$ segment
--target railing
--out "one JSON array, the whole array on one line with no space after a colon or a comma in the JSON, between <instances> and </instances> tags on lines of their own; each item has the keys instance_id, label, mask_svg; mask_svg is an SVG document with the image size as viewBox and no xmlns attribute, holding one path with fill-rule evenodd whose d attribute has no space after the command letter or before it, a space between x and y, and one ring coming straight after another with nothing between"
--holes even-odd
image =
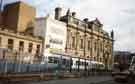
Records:
<instances>
[{"instance_id":1,"label":"railing","mask_svg":"<svg viewBox=\"0 0 135 84\"><path fill-rule=\"evenodd\" d=\"M65 69L61 67L57 64L36 64L20 63L11 61L3 60L1 58L0 63L0 74L6 74L21 73L54 73L58 74L56 73L60 74L64 72L66 72L70 73L70 72L69 69ZM80 73L82 76L89 75L104 75L108 73L109 75L110 71L109 73L108 70L101 69L97 69L91 68L93 69L87 69L87 71L83 70L79 69L81 70L79 72L76 70L72 69L72 72L71 73L76 74L74 73Z\"/></svg>"},{"instance_id":2,"label":"railing","mask_svg":"<svg viewBox=\"0 0 135 84\"><path fill-rule=\"evenodd\" d=\"M53 72L57 70L58 66L59 65L54 65L48 64L50 65L44 64L35 64L21 63L11 61L3 60L1 58L0 63L0 71L1 75L3 73L33 73L48 72Z\"/></svg>"},{"instance_id":3,"label":"railing","mask_svg":"<svg viewBox=\"0 0 135 84\"><path fill-rule=\"evenodd\" d=\"M0 58L0 74L21 73L56 73L61 74L61 72L65 72L74 73L72 74L76 73L81 73L79 74L86 75L95 75L101 73L103 73L103 70L99 70L97 66L97 69L96 67L90 68L93 66L89 66L86 71L84 68L79 68L79 71L77 70L78 68L73 68L73 67L69 65L67 66L63 65L58 63L58 64L51 63L41 64L41 59L37 60L39 59L34 60L32 64L28 62L25 62L18 59L21 57L15 56L14 57L14 53L12 56L10 56L4 55L6 56L1 55L0 57L4 57L5 58ZM70 67L72 67L71 72L70 71ZM82 66L80 65L79 65L80 67Z\"/></svg>"}]
</instances>

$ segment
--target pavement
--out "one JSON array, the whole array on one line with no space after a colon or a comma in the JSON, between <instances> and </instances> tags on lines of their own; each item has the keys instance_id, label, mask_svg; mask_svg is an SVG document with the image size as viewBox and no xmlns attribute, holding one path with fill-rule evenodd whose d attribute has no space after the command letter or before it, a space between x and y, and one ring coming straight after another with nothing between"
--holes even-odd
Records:
<instances>
[{"instance_id":1,"label":"pavement","mask_svg":"<svg viewBox=\"0 0 135 84\"><path fill-rule=\"evenodd\" d=\"M25 82L24 81L22 82L18 82L14 83L16 82L12 83L6 83L9 84L96 84L104 82L103 83L105 82L112 81L112 77L108 76L90 76L92 77L85 78L81 78L71 79L57 80L43 81L31 81L27 82L29 81Z\"/></svg>"},{"instance_id":2,"label":"pavement","mask_svg":"<svg viewBox=\"0 0 135 84\"><path fill-rule=\"evenodd\" d=\"M27 81L15 82L1 83L0 84L135 84L135 80L130 81L126 82L118 82L114 81L112 77L110 76L90 76L92 77L84 78L79 78L69 79L57 80L43 81L34 81L36 80L31 81Z\"/></svg>"}]
</instances>

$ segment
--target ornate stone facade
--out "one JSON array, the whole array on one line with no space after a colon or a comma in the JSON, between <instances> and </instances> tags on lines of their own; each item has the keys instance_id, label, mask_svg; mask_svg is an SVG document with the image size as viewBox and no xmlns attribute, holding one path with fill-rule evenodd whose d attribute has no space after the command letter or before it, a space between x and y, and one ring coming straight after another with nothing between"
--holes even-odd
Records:
<instances>
[{"instance_id":1,"label":"ornate stone facade","mask_svg":"<svg viewBox=\"0 0 135 84\"><path fill-rule=\"evenodd\" d=\"M71 16L71 14L69 10L68 10L67 14L61 18L61 22L62 21L66 23L67 23L67 36L66 49L66 53L67 53L83 58L97 61L105 63L107 65L108 69L111 64L112 66L113 58L113 31L112 34L112 38L107 32L103 30L103 26L97 18L96 19L92 21L88 21L88 19L87 18L83 20L83 21L76 18L75 17L75 13L73 12Z\"/></svg>"},{"instance_id":2,"label":"ornate stone facade","mask_svg":"<svg viewBox=\"0 0 135 84\"><path fill-rule=\"evenodd\" d=\"M4 52L1 53L0 58L0 59L4 59L12 61L14 60L19 61L19 60L24 61L22 60L27 61L29 61L27 62L33 63L34 61L35 60L40 57L41 57L42 45L42 40L40 38L31 36L30 35L26 35L22 33L15 33L14 31L10 31L6 29L1 29L0 27L0 52L3 49L7 50L5 52L5 53ZM5 54L6 53L8 53L4 56L3 54Z\"/></svg>"}]
</instances>

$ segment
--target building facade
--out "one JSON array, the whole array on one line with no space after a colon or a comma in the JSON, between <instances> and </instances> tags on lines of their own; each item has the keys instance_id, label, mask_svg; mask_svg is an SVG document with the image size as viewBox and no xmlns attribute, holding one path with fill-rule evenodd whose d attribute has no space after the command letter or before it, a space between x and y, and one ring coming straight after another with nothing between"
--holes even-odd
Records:
<instances>
[{"instance_id":1,"label":"building facade","mask_svg":"<svg viewBox=\"0 0 135 84\"><path fill-rule=\"evenodd\" d=\"M35 8L32 7L22 2L14 2L16 3L7 4L2 12L2 22L0 30L0 51L2 51L4 52L1 52L0 59L3 59L13 61L18 61L22 62L33 63L38 61L41 55L42 43L42 39L39 37L34 36L33 34L35 15Z\"/></svg>"},{"instance_id":2,"label":"building facade","mask_svg":"<svg viewBox=\"0 0 135 84\"><path fill-rule=\"evenodd\" d=\"M113 61L113 32L110 34L103 30L103 26L97 18L95 20L91 21L89 21L86 17L84 20L80 20L76 18L76 13L74 12L71 13L70 10L68 10L65 16L61 16L61 17L58 15L56 15L61 13L61 9L60 8L56 8L55 13L56 11L55 16L59 16L56 19L66 23L67 25L67 34L66 49L65 47L66 53L68 53L73 54L79 57L83 58L97 61L102 62L105 64L106 64L106 68L111 68Z\"/></svg>"},{"instance_id":3,"label":"building facade","mask_svg":"<svg viewBox=\"0 0 135 84\"><path fill-rule=\"evenodd\" d=\"M60 21L56 20L50 16L48 15L49 16L38 18L36 20L36 27L34 31L35 31L35 36L40 36L44 39L43 43L43 47L44 46L42 50L43 50L43 56L45 57L49 57L47 56L53 55L54 52L57 53L55 52L60 53L64 53L65 51L66 44L67 30L66 24Z\"/></svg>"},{"instance_id":4,"label":"building facade","mask_svg":"<svg viewBox=\"0 0 135 84\"><path fill-rule=\"evenodd\" d=\"M3 15L3 24L5 28L8 28L8 30L13 30L19 32L24 32L32 30L33 26L34 28L34 24L36 13L36 11L34 7L32 7L29 5L22 2L16 2L14 3L8 4L4 6Z\"/></svg>"},{"instance_id":5,"label":"building facade","mask_svg":"<svg viewBox=\"0 0 135 84\"><path fill-rule=\"evenodd\" d=\"M129 64L130 64L133 57L134 55L135 57L135 53L132 53L128 51L115 51L114 54L114 62L117 63L123 62Z\"/></svg>"},{"instance_id":6,"label":"building facade","mask_svg":"<svg viewBox=\"0 0 135 84\"><path fill-rule=\"evenodd\" d=\"M38 60L43 58L39 56L44 56L49 52L51 51L64 52L74 56L86 59L102 62L106 65L107 69L108 67L109 69L113 62L113 33L112 31L111 35L107 32L103 30L103 24L96 18L95 20L91 21L90 21L86 18L82 20L76 18L76 13L74 12L71 13L69 9L66 14L67 15L61 16L61 13L62 9L60 8L56 8L55 11L55 19L51 19L48 15L46 18L39 18L35 20L35 8L32 7L24 3L20 2L14 2L16 3L9 4L5 6L2 15L0 34L0 40L1 48L6 48L16 52L18 52L14 54L20 53L18 54L23 53L22 54L21 58L20 55L16 57L16 55L10 56L14 58L11 59L17 59L22 60L22 59L30 61L30 63L35 62L33 61L37 59ZM3 56L2 54L1 58L5 58L4 54ZM31 54L33 55L28 55Z\"/></svg>"},{"instance_id":7,"label":"building facade","mask_svg":"<svg viewBox=\"0 0 135 84\"><path fill-rule=\"evenodd\" d=\"M25 62L26 61L32 63L33 63L33 61L37 59L41 53L42 44L42 40L40 38L27 35L25 35L20 33L16 33L12 31L10 31L6 29L2 30L4 29L0 29L0 48L3 49L7 49L6 52L7 54L5 56L1 55L0 57L1 59L14 60L18 61L20 60Z\"/></svg>"},{"instance_id":8,"label":"building facade","mask_svg":"<svg viewBox=\"0 0 135 84\"><path fill-rule=\"evenodd\" d=\"M55 11L55 17L54 15L55 20L51 21L50 19L51 23L47 23L47 21L43 20L43 17L41 21L41 19L37 19L38 24L37 29L42 30L37 33L40 34L44 36L45 33L46 35L46 36L44 40L47 45L45 45L44 49L51 48L50 45L47 44L49 40L47 38L51 37L47 35L53 35L52 37L58 36L50 33L51 32L46 29L52 29L55 31L56 32L60 29L64 29L65 29L67 33L62 35L65 36L66 36L65 49L65 53L70 55L86 59L102 62L102 63L106 64L106 67L109 68L112 66L113 60L113 33L112 31L110 35L108 32L107 32L103 30L103 25L96 17L96 19L92 21L88 21L88 20L86 17L84 20L80 20L75 17L76 13L74 12L71 13L69 9L66 14L67 15L61 16L61 13L62 9L60 8L56 8ZM60 31L59 30L58 35L65 31ZM58 26L59 29L54 30L53 28L57 27ZM54 48L62 48L59 46L63 46L61 45ZM63 25L60 23L65 23L65 25L61 26ZM54 25L54 22L57 22L57 25L56 24ZM64 46L62 47L63 49L64 47ZM64 38L63 41L65 40ZM53 24L54 26L52 26ZM45 54L47 54L46 52ZM48 20L49 22L49 19ZM61 24L58 24L59 23ZM51 26L48 26L49 25Z\"/></svg>"}]
</instances>

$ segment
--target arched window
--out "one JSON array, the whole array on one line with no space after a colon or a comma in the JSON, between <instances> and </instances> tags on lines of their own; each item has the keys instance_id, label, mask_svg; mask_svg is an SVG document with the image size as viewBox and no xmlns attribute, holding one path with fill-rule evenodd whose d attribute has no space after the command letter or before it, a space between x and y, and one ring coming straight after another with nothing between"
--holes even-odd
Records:
<instances>
[{"instance_id":1,"label":"arched window","mask_svg":"<svg viewBox=\"0 0 135 84\"><path fill-rule=\"evenodd\" d=\"M80 39L80 48L83 49L84 45L84 40L82 39Z\"/></svg>"},{"instance_id":2,"label":"arched window","mask_svg":"<svg viewBox=\"0 0 135 84\"><path fill-rule=\"evenodd\" d=\"M28 52L31 53L33 48L33 43L29 43L29 45Z\"/></svg>"},{"instance_id":3,"label":"arched window","mask_svg":"<svg viewBox=\"0 0 135 84\"><path fill-rule=\"evenodd\" d=\"M72 48L75 48L75 37L73 35L72 40Z\"/></svg>"},{"instance_id":4,"label":"arched window","mask_svg":"<svg viewBox=\"0 0 135 84\"><path fill-rule=\"evenodd\" d=\"M89 51L91 46L90 45L90 40L88 40L88 44L87 47L88 45L88 49Z\"/></svg>"},{"instance_id":5,"label":"arched window","mask_svg":"<svg viewBox=\"0 0 135 84\"><path fill-rule=\"evenodd\" d=\"M94 46L95 52L97 49L96 50L97 47L97 42L95 40Z\"/></svg>"}]
</instances>

